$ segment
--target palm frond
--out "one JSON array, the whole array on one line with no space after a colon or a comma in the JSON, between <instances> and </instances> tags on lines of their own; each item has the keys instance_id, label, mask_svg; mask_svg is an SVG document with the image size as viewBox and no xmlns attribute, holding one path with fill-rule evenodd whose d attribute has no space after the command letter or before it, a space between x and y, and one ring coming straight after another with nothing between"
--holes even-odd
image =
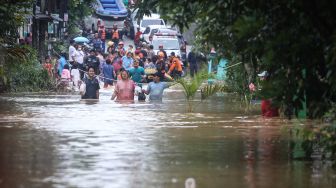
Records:
<instances>
[{"instance_id":1,"label":"palm frond","mask_svg":"<svg viewBox=\"0 0 336 188\"><path fill-rule=\"evenodd\" d=\"M209 77L210 76L206 73L203 72L196 74L194 78L191 79L183 78L176 80L176 83L180 84L182 86L185 96L187 100L191 100L195 98L196 93L200 87Z\"/></svg>"},{"instance_id":2,"label":"palm frond","mask_svg":"<svg viewBox=\"0 0 336 188\"><path fill-rule=\"evenodd\" d=\"M204 100L208 98L218 92L223 92L224 88L224 86L217 84L209 84L205 86L201 89L201 100Z\"/></svg>"}]
</instances>

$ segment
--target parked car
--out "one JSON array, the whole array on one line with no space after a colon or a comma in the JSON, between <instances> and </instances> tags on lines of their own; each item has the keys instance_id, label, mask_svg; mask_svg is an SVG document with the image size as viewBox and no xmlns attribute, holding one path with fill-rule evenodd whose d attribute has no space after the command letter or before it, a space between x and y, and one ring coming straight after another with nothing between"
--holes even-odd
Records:
<instances>
[{"instance_id":1,"label":"parked car","mask_svg":"<svg viewBox=\"0 0 336 188\"><path fill-rule=\"evenodd\" d=\"M140 19L139 28L140 26L140 31L143 32L144 32L147 26L154 25L159 25L166 26L165 21L163 19L162 20L158 14L152 14L150 17L146 16L145 15L141 21Z\"/></svg>"},{"instance_id":2,"label":"parked car","mask_svg":"<svg viewBox=\"0 0 336 188\"><path fill-rule=\"evenodd\" d=\"M160 18L160 15L158 14L153 13L149 16L143 16L143 18L139 20L135 18L138 11L138 9L135 9L135 11L134 9L130 15L130 19L131 19L134 31L135 34L137 31L137 27L139 27L141 32L144 32L147 26L152 25L166 25L164 20Z\"/></svg>"},{"instance_id":3,"label":"parked car","mask_svg":"<svg viewBox=\"0 0 336 188\"><path fill-rule=\"evenodd\" d=\"M173 29L167 28L162 27L162 28L155 29L151 30L150 36L153 36L153 38L156 36L176 36L178 38L180 45L182 45L186 42L185 41L182 35L183 34L181 34L177 31Z\"/></svg>"},{"instance_id":4,"label":"parked car","mask_svg":"<svg viewBox=\"0 0 336 188\"><path fill-rule=\"evenodd\" d=\"M181 46L178 38L174 35L155 35L153 38L152 44L154 48L153 49L155 53L156 54L157 54L159 50L159 46L162 45L164 50L166 51L167 55L170 55L171 52L174 52L176 56L181 56Z\"/></svg>"}]
</instances>

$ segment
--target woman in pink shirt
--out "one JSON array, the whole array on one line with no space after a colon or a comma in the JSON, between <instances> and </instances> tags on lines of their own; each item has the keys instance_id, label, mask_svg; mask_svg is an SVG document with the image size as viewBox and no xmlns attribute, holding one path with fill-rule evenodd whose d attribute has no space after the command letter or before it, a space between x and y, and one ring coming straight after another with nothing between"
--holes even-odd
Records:
<instances>
[{"instance_id":1,"label":"woman in pink shirt","mask_svg":"<svg viewBox=\"0 0 336 188\"><path fill-rule=\"evenodd\" d=\"M118 80L113 94L111 98L111 100L114 100L116 97L116 101L129 101L133 102L134 100L135 83L131 79L130 81L128 73L126 70L122 69L121 68L120 74L121 72L121 80Z\"/></svg>"},{"instance_id":2,"label":"woman in pink shirt","mask_svg":"<svg viewBox=\"0 0 336 188\"><path fill-rule=\"evenodd\" d=\"M61 80L64 81L70 81L71 79L71 77L69 69L69 65L67 64L65 64L61 74Z\"/></svg>"},{"instance_id":3,"label":"woman in pink shirt","mask_svg":"<svg viewBox=\"0 0 336 188\"><path fill-rule=\"evenodd\" d=\"M61 84L65 87L66 87L70 86L71 76L69 69L69 65L67 64L65 64L63 69L61 73Z\"/></svg>"}]
</instances>

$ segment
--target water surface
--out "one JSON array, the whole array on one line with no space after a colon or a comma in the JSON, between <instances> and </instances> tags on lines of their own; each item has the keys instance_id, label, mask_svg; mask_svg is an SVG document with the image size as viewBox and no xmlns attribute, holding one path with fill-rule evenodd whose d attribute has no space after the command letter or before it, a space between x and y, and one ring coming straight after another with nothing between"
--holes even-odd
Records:
<instances>
[{"instance_id":1,"label":"water surface","mask_svg":"<svg viewBox=\"0 0 336 188\"><path fill-rule=\"evenodd\" d=\"M102 90L100 102L80 102L78 95L47 94L0 95L0 187L48 188L55 187L119 188L184 187L184 183L187 178L193 178L199 188L248 187L335 187L336 174L329 166L320 162L298 161L289 161L288 150L288 138L285 127L292 126L292 122L278 118L272 119L264 119L256 112L245 114L229 96L219 96L199 105L194 113L186 113L182 92L175 89L168 89L165 93L163 104L140 103L122 104L110 101L111 90Z\"/></svg>"}]
</instances>

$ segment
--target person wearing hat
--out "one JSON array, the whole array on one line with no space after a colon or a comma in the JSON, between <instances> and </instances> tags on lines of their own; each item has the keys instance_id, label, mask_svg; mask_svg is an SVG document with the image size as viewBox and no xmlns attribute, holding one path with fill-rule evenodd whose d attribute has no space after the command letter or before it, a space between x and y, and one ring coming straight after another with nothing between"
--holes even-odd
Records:
<instances>
[{"instance_id":1,"label":"person wearing hat","mask_svg":"<svg viewBox=\"0 0 336 188\"><path fill-rule=\"evenodd\" d=\"M123 57L126 53L126 51L124 47L124 44L121 40L118 44L118 47L117 45L116 51L122 55Z\"/></svg>"},{"instance_id":2,"label":"person wearing hat","mask_svg":"<svg viewBox=\"0 0 336 188\"><path fill-rule=\"evenodd\" d=\"M130 52L134 55L134 51L135 53L133 45L130 44L128 47L127 51L126 49L126 55L129 51Z\"/></svg>"},{"instance_id":3,"label":"person wearing hat","mask_svg":"<svg viewBox=\"0 0 336 188\"><path fill-rule=\"evenodd\" d=\"M113 42L111 41L109 41L108 44L107 53L109 54L113 54L115 51L115 47Z\"/></svg>"},{"instance_id":4,"label":"person wearing hat","mask_svg":"<svg viewBox=\"0 0 336 188\"><path fill-rule=\"evenodd\" d=\"M146 94L149 95L149 100L153 102L154 101L161 102L163 97L163 91L171 85L166 82L161 82L160 80L160 76L161 76L160 72L156 72L153 77L153 81L149 83L146 90L143 89L142 91Z\"/></svg>"},{"instance_id":5,"label":"person wearing hat","mask_svg":"<svg viewBox=\"0 0 336 188\"><path fill-rule=\"evenodd\" d=\"M279 116L279 111L278 107L274 106L274 104L272 104L272 99L262 99L261 102L261 108L262 116L265 117L274 117ZM262 81L267 81L269 77L269 75L267 71L263 71L262 73L258 74L258 75Z\"/></svg>"}]
</instances>

